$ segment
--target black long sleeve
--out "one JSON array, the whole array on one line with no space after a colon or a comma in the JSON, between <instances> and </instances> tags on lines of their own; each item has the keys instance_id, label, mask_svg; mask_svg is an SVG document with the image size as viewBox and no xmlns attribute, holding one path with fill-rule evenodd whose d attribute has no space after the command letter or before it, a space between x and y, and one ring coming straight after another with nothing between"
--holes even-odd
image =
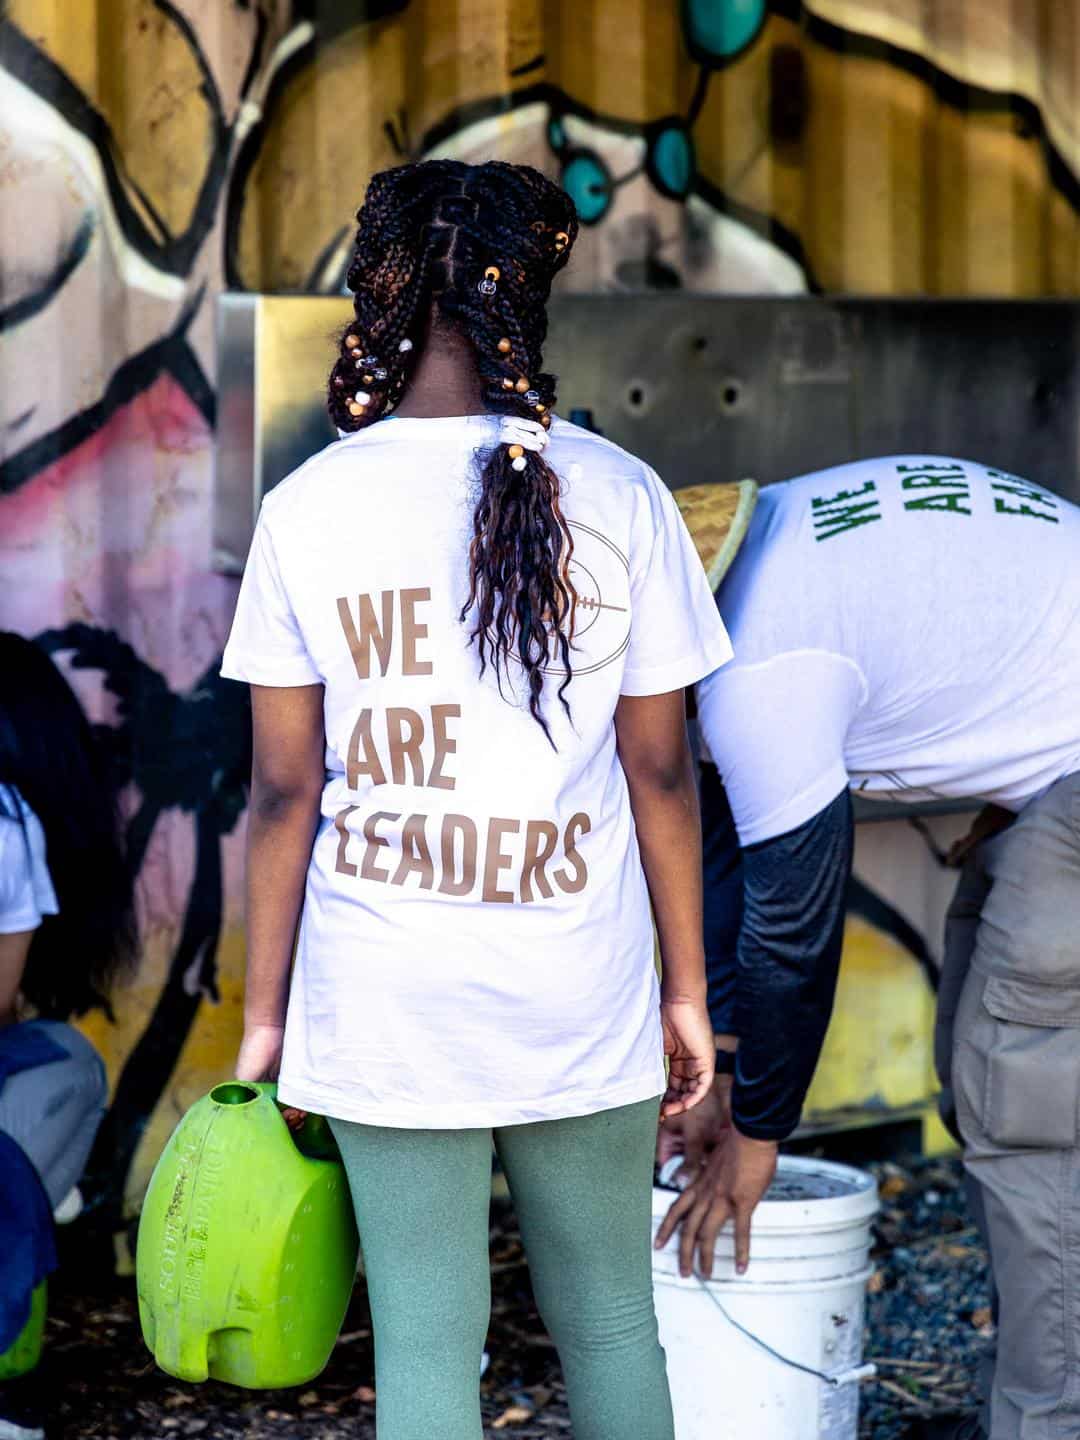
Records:
<instances>
[{"instance_id":1,"label":"black long sleeve","mask_svg":"<svg viewBox=\"0 0 1080 1440\"><path fill-rule=\"evenodd\" d=\"M735 1000L737 985L737 954L744 907L742 854L726 793L716 768L710 764L702 764L700 771L700 795L703 847L704 942L708 988L707 1001L714 1032L718 1034L736 1034Z\"/></svg>"},{"instance_id":2,"label":"black long sleeve","mask_svg":"<svg viewBox=\"0 0 1080 1440\"><path fill-rule=\"evenodd\" d=\"M740 1039L733 1097L733 1119L739 1131L752 1138L782 1141L796 1128L822 1047L831 1014L842 947L846 892L852 865L854 826L850 794L847 790L795 831L742 850L743 912L737 950L737 976L734 1008L735 1030Z\"/></svg>"}]
</instances>

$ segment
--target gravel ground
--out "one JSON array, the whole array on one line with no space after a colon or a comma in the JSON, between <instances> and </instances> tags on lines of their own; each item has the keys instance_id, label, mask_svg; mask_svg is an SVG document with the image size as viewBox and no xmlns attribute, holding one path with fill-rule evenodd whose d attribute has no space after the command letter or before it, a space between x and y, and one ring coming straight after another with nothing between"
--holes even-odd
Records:
<instances>
[{"instance_id":1,"label":"gravel ground","mask_svg":"<svg viewBox=\"0 0 1080 1440\"><path fill-rule=\"evenodd\" d=\"M68 1274L54 1283L46 1355L38 1381L48 1400L49 1440L180 1440L191 1435L226 1440L374 1440L371 1325L362 1286L358 1290L329 1367L309 1389L252 1395L221 1385L188 1386L157 1372L141 1343L131 1281L75 1285ZM865 1385L860 1440L897 1440L910 1418L970 1403L976 1356L989 1330L983 1256L965 1207L959 1163L953 1161L877 1166L883 1197L868 1315L867 1355L880 1365L881 1380ZM490 1368L482 1384L486 1436L507 1434L529 1440L571 1434L556 1358L536 1313L520 1243L508 1211L498 1209L493 1230L494 1293Z\"/></svg>"}]
</instances>

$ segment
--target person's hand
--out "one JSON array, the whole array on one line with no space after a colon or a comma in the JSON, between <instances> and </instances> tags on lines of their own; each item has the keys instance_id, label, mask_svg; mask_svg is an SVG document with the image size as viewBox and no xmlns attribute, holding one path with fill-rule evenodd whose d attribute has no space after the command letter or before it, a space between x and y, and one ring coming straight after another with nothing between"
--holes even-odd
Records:
<instances>
[{"instance_id":1,"label":"person's hand","mask_svg":"<svg viewBox=\"0 0 1080 1440\"><path fill-rule=\"evenodd\" d=\"M257 1082L276 1080L279 1072L284 1034L284 1027L279 1025L260 1024L245 1027L240 1049L235 1067L235 1078L242 1081ZM282 1109L282 1115L291 1130L298 1130L306 1120L307 1112L289 1107Z\"/></svg>"},{"instance_id":2,"label":"person's hand","mask_svg":"<svg viewBox=\"0 0 1080 1440\"><path fill-rule=\"evenodd\" d=\"M945 864L952 868L961 868L971 853L976 849L978 845L1009 827L1016 818L1014 813L996 805L988 804L977 814L968 833L953 843L945 855Z\"/></svg>"},{"instance_id":3,"label":"person's hand","mask_svg":"<svg viewBox=\"0 0 1080 1440\"><path fill-rule=\"evenodd\" d=\"M699 1271L708 1280L712 1275L717 1235L728 1219L734 1219L736 1272L743 1275L749 1263L752 1215L775 1175L778 1153L777 1143L746 1138L733 1126L726 1137L714 1150L695 1180L673 1204L659 1229L655 1243L657 1249L663 1248L680 1224L680 1272L684 1277L692 1274L695 1247L698 1251Z\"/></svg>"},{"instance_id":4,"label":"person's hand","mask_svg":"<svg viewBox=\"0 0 1080 1440\"><path fill-rule=\"evenodd\" d=\"M668 1086L661 1105L660 1120L664 1122L687 1111L704 1099L712 1083L715 1067L715 1046L712 1027L704 1000L680 999L664 999L661 1004L664 1051L669 1061Z\"/></svg>"},{"instance_id":5,"label":"person's hand","mask_svg":"<svg viewBox=\"0 0 1080 1440\"><path fill-rule=\"evenodd\" d=\"M684 1163L674 1178L692 1181L696 1176L706 1156L725 1136L731 1124L731 1096L733 1076L716 1074L708 1092L699 1104L692 1109L663 1122L657 1131L656 1164L662 1168L675 1155L684 1156Z\"/></svg>"}]
</instances>

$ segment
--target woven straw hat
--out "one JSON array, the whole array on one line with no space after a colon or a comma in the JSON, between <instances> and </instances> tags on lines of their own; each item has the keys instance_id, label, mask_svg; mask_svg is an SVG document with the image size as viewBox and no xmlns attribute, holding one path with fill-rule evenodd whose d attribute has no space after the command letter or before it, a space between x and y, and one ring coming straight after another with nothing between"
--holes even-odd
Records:
<instances>
[{"instance_id":1,"label":"woven straw hat","mask_svg":"<svg viewBox=\"0 0 1080 1440\"><path fill-rule=\"evenodd\" d=\"M747 532L756 501L759 487L755 480L745 479L737 482L709 483L696 485L676 490L674 496L706 572L711 588L715 594L734 559Z\"/></svg>"}]
</instances>

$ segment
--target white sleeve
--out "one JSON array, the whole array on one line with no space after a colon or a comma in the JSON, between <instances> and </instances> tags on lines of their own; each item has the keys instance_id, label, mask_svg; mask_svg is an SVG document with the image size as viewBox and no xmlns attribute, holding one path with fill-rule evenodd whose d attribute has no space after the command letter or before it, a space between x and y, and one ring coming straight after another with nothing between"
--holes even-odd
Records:
<instances>
[{"instance_id":1,"label":"white sleeve","mask_svg":"<svg viewBox=\"0 0 1080 1440\"><path fill-rule=\"evenodd\" d=\"M321 683L322 677L308 652L282 577L265 509L260 515L245 568L232 628L224 653L221 670L223 677L265 686L291 687Z\"/></svg>"},{"instance_id":2,"label":"white sleeve","mask_svg":"<svg viewBox=\"0 0 1080 1440\"><path fill-rule=\"evenodd\" d=\"M701 562L672 495L651 470L646 470L649 500L647 513L642 514L630 561L631 631L621 688L622 695L639 696L661 694L684 688L728 663L733 652Z\"/></svg>"},{"instance_id":3,"label":"white sleeve","mask_svg":"<svg viewBox=\"0 0 1080 1440\"><path fill-rule=\"evenodd\" d=\"M865 696L865 680L859 668L848 658L825 651L802 650L784 653L758 664L730 666L703 681L697 689L698 722L703 741L722 778L742 846L754 844L788 833L818 814L849 785L844 750L849 725Z\"/></svg>"},{"instance_id":4,"label":"white sleeve","mask_svg":"<svg viewBox=\"0 0 1080 1440\"><path fill-rule=\"evenodd\" d=\"M51 907L38 903L47 900L48 896L40 895L36 886L32 855L22 827L16 820L0 815L0 934L18 934L35 930L40 926L44 913L55 913L55 897Z\"/></svg>"}]
</instances>

